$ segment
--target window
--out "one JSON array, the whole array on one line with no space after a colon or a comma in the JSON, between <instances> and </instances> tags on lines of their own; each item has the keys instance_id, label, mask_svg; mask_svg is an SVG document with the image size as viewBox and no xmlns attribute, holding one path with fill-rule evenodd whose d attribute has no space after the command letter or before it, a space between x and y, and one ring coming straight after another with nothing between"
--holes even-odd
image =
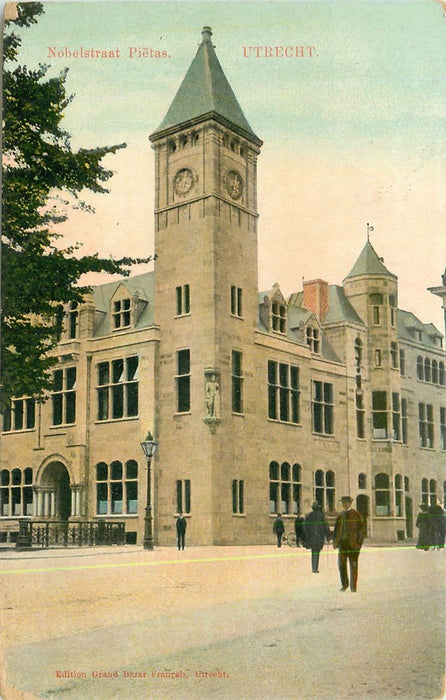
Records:
<instances>
[{"instance_id":1,"label":"window","mask_svg":"<svg viewBox=\"0 0 446 700\"><path fill-rule=\"evenodd\" d=\"M231 314L240 318L242 317L243 308L242 305L242 289L233 285L231 287Z\"/></svg>"},{"instance_id":2,"label":"window","mask_svg":"<svg viewBox=\"0 0 446 700\"><path fill-rule=\"evenodd\" d=\"M300 400L299 377L299 368L295 366L268 360L268 418L296 424L300 422Z\"/></svg>"},{"instance_id":3,"label":"window","mask_svg":"<svg viewBox=\"0 0 446 700\"><path fill-rule=\"evenodd\" d=\"M358 489L364 490L365 488L366 490L367 478L365 473L364 473L360 473L358 476Z\"/></svg>"},{"instance_id":4,"label":"window","mask_svg":"<svg viewBox=\"0 0 446 700\"><path fill-rule=\"evenodd\" d=\"M433 406L428 404L420 403L418 404L419 412L419 428L420 446L423 447L433 448L434 444L434 433L433 410Z\"/></svg>"},{"instance_id":5,"label":"window","mask_svg":"<svg viewBox=\"0 0 446 700\"><path fill-rule=\"evenodd\" d=\"M232 510L233 514L244 514L244 480L232 480Z\"/></svg>"},{"instance_id":6,"label":"window","mask_svg":"<svg viewBox=\"0 0 446 700\"><path fill-rule=\"evenodd\" d=\"M399 351L399 360L400 372L401 376L406 376L406 372L405 351L401 349Z\"/></svg>"},{"instance_id":7,"label":"window","mask_svg":"<svg viewBox=\"0 0 446 700\"><path fill-rule=\"evenodd\" d=\"M431 382L431 365L430 360L429 358L425 358L424 363L424 380L427 382Z\"/></svg>"},{"instance_id":8,"label":"window","mask_svg":"<svg viewBox=\"0 0 446 700\"><path fill-rule=\"evenodd\" d=\"M335 476L333 470L324 471L319 469L315 471L314 480L314 490L315 500L318 501L322 509L331 512L335 512Z\"/></svg>"},{"instance_id":9,"label":"window","mask_svg":"<svg viewBox=\"0 0 446 700\"><path fill-rule=\"evenodd\" d=\"M307 326L306 331L306 341L312 353L319 354L320 352L320 334L318 329L311 326Z\"/></svg>"},{"instance_id":10,"label":"window","mask_svg":"<svg viewBox=\"0 0 446 700\"><path fill-rule=\"evenodd\" d=\"M393 440L396 441L401 441L401 413L400 398L398 393L392 393L392 418Z\"/></svg>"},{"instance_id":11,"label":"window","mask_svg":"<svg viewBox=\"0 0 446 700\"><path fill-rule=\"evenodd\" d=\"M381 367L382 362L381 357L381 351L380 349L376 349L375 352L375 366L377 367Z\"/></svg>"},{"instance_id":12,"label":"window","mask_svg":"<svg viewBox=\"0 0 446 700\"><path fill-rule=\"evenodd\" d=\"M375 500L376 516L390 516L390 502L389 479L389 475L382 473L375 475Z\"/></svg>"},{"instance_id":13,"label":"window","mask_svg":"<svg viewBox=\"0 0 446 700\"><path fill-rule=\"evenodd\" d=\"M243 386L242 363L242 353L233 349L232 354L232 411L235 413L243 413Z\"/></svg>"},{"instance_id":14,"label":"window","mask_svg":"<svg viewBox=\"0 0 446 700\"><path fill-rule=\"evenodd\" d=\"M185 315L190 314L190 288L188 283L184 285L176 287L176 316Z\"/></svg>"},{"instance_id":15,"label":"window","mask_svg":"<svg viewBox=\"0 0 446 700\"><path fill-rule=\"evenodd\" d=\"M362 392L358 391L357 390L355 399L356 403L356 418L357 438L365 438L365 412L363 396Z\"/></svg>"},{"instance_id":16,"label":"window","mask_svg":"<svg viewBox=\"0 0 446 700\"><path fill-rule=\"evenodd\" d=\"M355 355L355 362L357 367L360 367L362 363L363 355L363 346L362 342L360 338L356 338L355 343L354 349Z\"/></svg>"},{"instance_id":17,"label":"window","mask_svg":"<svg viewBox=\"0 0 446 700\"><path fill-rule=\"evenodd\" d=\"M177 394L177 413L190 412L190 349L184 349L177 352L177 374L176 378Z\"/></svg>"},{"instance_id":18,"label":"window","mask_svg":"<svg viewBox=\"0 0 446 700\"><path fill-rule=\"evenodd\" d=\"M284 462L280 465L277 461L272 461L269 466L269 475L270 481L269 490L270 512L272 514L282 513L290 515L299 513L301 508L301 468L299 464L295 463L292 467L288 462Z\"/></svg>"},{"instance_id":19,"label":"window","mask_svg":"<svg viewBox=\"0 0 446 700\"><path fill-rule=\"evenodd\" d=\"M75 339L78 335L78 318L79 314L78 309L78 302L70 302L68 306L67 317L67 333L69 339Z\"/></svg>"},{"instance_id":20,"label":"window","mask_svg":"<svg viewBox=\"0 0 446 700\"><path fill-rule=\"evenodd\" d=\"M12 399L10 403L5 409L3 415L3 432L17 431L35 428L35 411L36 403L35 399L29 398L22 398L20 399Z\"/></svg>"},{"instance_id":21,"label":"window","mask_svg":"<svg viewBox=\"0 0 446 700\"><path fill-rule=\"evenodd\" d=\"M372 393L372 414L373 436L374 439L386 439L387 437L388 426L387 407L387 396L386 392L376 391Z\"/></svg>"},{"instance_id":22,"label":"window","mask_svg":"<svg viewBox=\"0 0 446 700\"><path fill-rule=\"evenodd\" d=\"M446 385L445 384L445 370L444 363L440 361L439 364L439 384L442 386Z\"/></svg>"},{"instance_id":23,"label":"window","mask_svg":"<svg viewBox=\"0 0 446 700\"><path fill-rule=\"evenodd\" d=\"M403 444L408 445L408 424L407 403L407 399L401 398L401 418L402 436L402 440Z\"/></svg>"},{"instance_id":24,"label":"window","mask_svg":"<svg viewBox=\"0 0 446 700\"><path fill-rule=\"evenodd\" d=\"M383 303L383 298L381 294L375 293L376 294L371 294L369 298L372 309L373 325L380 325L381 319L381 315L380 308Z\"/></svg>"},{"instance_id":25,"label":"window","mask_svg":"<svg viewBox=\"0 0 446 700\"><path fill-rule=\"evenodd\" d=\"M104 462L100 462L96 466L96 511L97 515L109 515L136 514L138 510L138 463L134 460L128 460L124 466L120 461L114 461L109 465Z\"/></svg>"},{"instance_id":26,"label":"window","mask_svg":"<svg viewBox=\"0 0 446 700\"><path fill-rule=\"evenodd\" d=\"M429 503L429 483L427 478L423 478L421 481L421 502L426 505L430 504Z\"/></svg>"},{"instance_id":27,"label":"window","mask_svg":"<svg viewBox=\"0 0 446 700\"><path fill-rule=\"evenodd\" d=\"M397 369L398 367L398 357L399 355L398 350L398 346L396 342L391 342L390 351L391 360L391 364L392 368Z\"/></svg>"},{"instance_id":28,"label":"window","mask_svg":"<svg viewBox=\"0 0 446 700\"><path fill-rule=\"evenodd\" d=\"M272 305L271 320L272 330L286 335L286 306L278 302L273 302Z\"/></svg>"},{"instance_id":29,"label":"window","mask_svg":"<svg viewBox=\"0 0 446 700\"><path fill-rule=\"evenodd\" d=\"M440 436L441 448L442 450L446 450L446 408L444 407L440 407Z\"/></svg>"},{"instance_id":30,"label":"window","mask_svg":"<svg viewBox=\"0 0 446 700\"><path fill-rule=\"evenodd\" d=\"M117 359L110 362L102 362L97 365L97 376L98 420L114 420L138 416L138 365L139 361L137 355L123 359Z\"/></svg>"},{"instance_id":31,"label":"window","mask_svg":"<svg viewBox=\"0 0 446 700\"><path fill-rule=\"evenodd\" d=\"M16 468L11 470L5 469L1 470L0 475L0 516L8 517L29 516L33 515L33 470L29 467L23 470Z\"/></svg>"},{"instance_id":32,"label":"window","mask_svg":"<svg viewBox=\"0 0 446 700\"><path fill-rule=\"evenodd\" d=\"M424 378L424 364L422 356L418 356L417 359L417 378L421 380L425 379Z\"/></svg>"},{"instance_id":33,"label":"window","mask_svg":"<svg viewBox=\"0 0 446 700\"><path fill-rule=\"evenodd\" d=\"M390 315L390 322L392 327L396 326L395 325L396 317L396 301L394 296L393 295L389 295Z\"/></svg>"},{"instance_id":34,"label":"window","mask_svg":"<svg viewBox=\"0 0 446 700\"><path fill-rule=\"evenodd\" d=\"M191 483L189 479L182 480L176 480L176 493L177 511L178 513L182 512L184 514L190 514L191 510Z\"/></svg>"},{"instance_id":35,"label":"window","mask_svg":"<svg viewBox=\"0 0 446 700\"><path fill-rule=\"evenodd\" d=\"M436 504L437 500L437 481L434 479L430 479L429 482L429 501L430 505Z\"/></svg>"},{"instance_id":36,"label":"window","mask_svg":"<svg viewBox=\"0 0 446 700\"><path fill-rule=\"evenodd\" d=\"M331 435L334 431L334 403L333 384L319 381L312 381L313 390L312 405L313 431L318 434Z\"/></svg>"},{"instance_id":37,"label":"window","mask_svg":"<svg viewBox=\"0 0 446 700\"><path fill-rule=\"evenodd\" d=\"M53 376L52 405L52 425L71 424L75 423L76 417L76 367L69 367L54 371Z\"/></svg>"},{"instance_id":38,"label":"window","mask_svg":"<svg viewBox=\"0 0 446 700\"><path fill-rule=\"evenodd\" d=\"M126 299L118 300L113 302L113 311L112 315L113 321L113 329L115 330L129 327L131 322L131 302L130 298L124 298Z\"/></svg>"},{"instance_id":39,"label":"window","mask_svg":"<svg viewBox=\"0 0 446 700\"><path fill-rule=\"evenodd\" d=\"M395 517L403 517L403 483L401 474L396 474L394 479L395 487Z\"/></svg>"},{"instance_id":40,"label":"window","mask_svg":"<svg viewBox=\"0 0 446 700\"><path fill-rule=\"evenodd\" d=\"M432 383L437 384L438 384L438 364L436 360L433 360L432 363L431 367L432 375Z\"/></svg>"}]
</instances>

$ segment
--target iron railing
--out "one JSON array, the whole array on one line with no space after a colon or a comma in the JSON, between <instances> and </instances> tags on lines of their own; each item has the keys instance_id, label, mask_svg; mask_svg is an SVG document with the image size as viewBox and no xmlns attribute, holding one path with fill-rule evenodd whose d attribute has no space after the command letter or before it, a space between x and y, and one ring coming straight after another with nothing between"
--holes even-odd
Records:
<instances>
[{"instance_id":1,"label":"iron railing","mask_svg":"<svg viewBox=\"0 0 446 700\"><path fill-rule=\"evenodd\" d=\"M38 547L42 548L55 547L74 547L112 545L125 545L125 523L120 523L104 521L78 521L74 522L60 521L37 521L19 520L19 530L16 542L16 548L23 548Z\"/></svg>"}]
</instances>

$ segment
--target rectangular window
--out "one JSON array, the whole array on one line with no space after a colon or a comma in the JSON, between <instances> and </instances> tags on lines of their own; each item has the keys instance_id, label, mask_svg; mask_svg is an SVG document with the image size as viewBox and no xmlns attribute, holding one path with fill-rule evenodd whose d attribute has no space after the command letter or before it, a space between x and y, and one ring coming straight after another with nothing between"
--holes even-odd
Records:
<instances>
[{"instance_id":1,"label":"rectangular window","mask_svg":"<svg viewBox=\"0 0 446 700\"><path fill-rule=\"evenodd\" d=\"M131 302L130 298L126 298L121 300L115 301L113 304L113 327L116 331L116 329L128 328L131 322Z\"/></svg>"},{"instance_id":2,"label":"rectangular window","mask_svg":"<svg viewBox=\"0 0 446 700\"><path fill-rule=\"evenodd\" d=\"M362 392L356 392L356 416L357 438L365 438L365 413L363 396Z\"/></svg>"},{"instance_id":3,"label":"rectangular window","mask_svg":"<svg viewBox=\"0 0 446 700\"><path fill-rule=\"evenodd\" d=\"M420 446L422 447L433 448L434 444L434 433L433 410L433 406L428 404L419 403L419 426Z\"/></svg>"},{"instance_id":4,"label":"rectangular window","mask_svg":"<svg viewBox=\"0 0 446 700\"><path fill-rule=\"evenodd\" d=\"M399 360L400 372L401 376L406 376L406 372L405 351L401 349L399 351Z\"/></svg>"},{"instance_id":5,"label":"rectangular window","mask_svg":"<svg viewBox=\"0 0 446 700\"><path fill-rule=\"evenodd\" d=\"M243 383L242 360L242 353L234 350L232 352L232 411L236 413L243 413Z\"/></svg>"},{"instance_id":6,"label":"rectangular window","mask_svg":"<svg viewBox=\"0 0 446 700\"><path fill-rule=\"evenodd\" d=\"M378 306L374 306L373 309L373 321L374 325L379 325L380 323L380 307Z\"/></svg>"},{"instance_id":7,"label":"rectangular window","mask_svg":"<svg viewBox=\"0 0 446 700\"><path fill-rule=\"evenodd\" d=\"M382 362L381 359L381 351L380 349L376 349L375 352L375 366L377 367L381 367Z\"/></svg>"},{"instance_id":8,"label":"rectangular window","mask_svg":"<svg viewBox=\"0 0 446 700\"><path fill-rule=\"evenodd\" d=\"M391 358L391 364L392 368L397 369L398 367L398 357L399 355L398 350L398 346L396 342L391 342L390 352Z\"/></svg>"},{"instance_id":9,"label":"rectangular window","mask_svg":"<svg viewBox=\"0 0 446 700\"><path fill-rule=\"evenodd\" d=\"M138 365L139 361L137 355L127 358L122 358L106 362L102 362L97 365L97 382L98 420L116 420L129 417L134 417L138 415Z\"/></svg>"},{"instance_id":10,"label":"rectangular window","mask_svg":"<svg viewBox=\"0 0 446 700\"><path fill-rule=\"evenodd\" d=\"M401 415L400 398L398 393L392 393L392 417L393 439L395 441L401 441Z\"/></svg>"},{"instance_id":11,"label":"rectangular window","mask_svg":"<svg viewBox=\"0 0 446 700\"><path fill-rule=\"evenodd\" d=\"M53 374L52 409L52 425L71 424L76 422L76 367L69 367L62 369L56 370Z\"/></svg>"},{"instance_id":12,"label":"rectangular window","mask_svg":"<svg viewBox=\"0 0 446 700\"><path fill-rule=\"evenodd\" d=\"M440 407L440 428L441 444L441 448L442 450L446 450L446 408L444 407Z\"/></svg>"},{"instance_id":13,"label":"rectangular window","mask_svg":"<svg viewBox=\"0 0 446 700\"><path fill-rule=\"evenodd\" d=\"M190 349L184 349L177 352L177 374L176 378L177 394L177 413L190 412Z\"/></svg>"},{"instance_id":14,"label":"rectangular window","mask_svg":"<svg viewBox=\"0 0 446 700\"><path fill-rule=\"evenodd\" d=\"M407 403L407 399L401 398L401 418L402 436L402 440L403 444L408 445L408 426Z\"/></svg>"},{"instance_id":15,"label":"rectangular window","mask_svg":"<svg viewBox=\"0 0 446 700\"><path fill-rule=\"evenodd\" d=\"M189 479L183 480L176 480L176 489L177 511L179 513L190 514L191 510L191 483Z\"/></svg>"},{"instance_id":16,"label":"rectangular window","mask_svg":"<svg viewBox=\"0 0 446 700\"><path fill-rule=\"evenodd\" d=\"M388 436L388 427L387 404L387 396L386 392L380 391L376 391L372 393L372 414L373 436L374 439L386 439Z\"/></svg>"},{"instance_id":17,"label":"rectangular window","mask_svg":"<svg viewBox=\"0 0 446 700\"><path fill-rule=\"evenodd\" d=\"M240 318L242 317L242 289L233 285L231 287L231 314Z\"/></svg>"},{"instance_id":18,"label":"rectangular window","mask_svg":"<svg viewBox=\"0 0 446 700\"><path fill-rule=\"evenodd\" d=\"M10 403L5 409L3 415L3 432L17 431L35 428L35 409L36 403L35 399L29 398L21 398L19 399L11 399Z\"/></svg>"},{"instance_id":19,"label":"rectangular window","mask_svg":"<svg viewBox=\"0 0 446 700\"><path fill-rule=\"evenodd\" d=\"M186 285L176 287L176 315L186 315L190 313L190 289L189 284L184 284Z\"/></svg>"},{"instance_id":20,"label":"rectangular window","mask_svg":"<svg viewBox=\"0 0 446 700\"><path fill-rule=\"evenodd\" d=\"M329 435L333 434L334 430L334 397L332 384L319 381L313 381L312 407L313 429L314 433Z\"/></svg>"},{"instance_id":21,"label":"rectangular window","mask_svg":"<svg viewBox=\"0 0 446 700\"><path fill-rule=\"evenodd\" d=\"M296 424L300 422L300 402L299 369L297 366L280 363L273 361L268 361L268 418Z\"/></svg>"},{"instance_id":22,"label":"rectangular window","mask_svg":"<svg viewBox=\"0 0 446 700\"><path fill-rule=\"evenodd\" d=\"M232 480L232 510L233 514L244 514L244 480Z\"/></svg>"},{"instance_id":23,"label":"rectangular window","mask_svg":"<svg viewBox=\"0 0 446 700\"><path fill-rule=\"evenodd\" d=\"M283 304L277 302L273 302L271 309L271 322L272 330L286 335L286 306Z\"/></svg>"}]
</instances>

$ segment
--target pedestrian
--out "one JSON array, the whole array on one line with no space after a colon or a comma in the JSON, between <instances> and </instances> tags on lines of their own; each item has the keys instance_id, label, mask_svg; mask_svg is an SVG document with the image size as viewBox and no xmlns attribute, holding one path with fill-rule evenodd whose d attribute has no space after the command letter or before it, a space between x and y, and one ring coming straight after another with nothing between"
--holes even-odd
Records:
<instances>
[{"instance_id":1,"label":"pedestrian","mask_svg":"<svg viewBox=\"0 0 446 700\"><path fill-rule=\"evenodd\" d=\"M366 527L365 522L361 514L352 507L352 498L349 496L343 496L341 500L343 511L337 516L335 524L333 547L338 549L338 564L341 582L341 591L346 591L350 585L351 592L356 592L357 588L358 570L358 562L361 547L366 535ZM350 580L347 571L347 560L349 560Z\"/></svg>"},{"instance_id":2,"label":"pedestrian","mask_svg":"<svg viewBox=\"0 0 446 700\"><path fill-rule=\"evenodd\" d=\"M273 527L273 532L277 537L277 547L280 548L282 543L282 537L285 529L281 514L279 512L274 520Z\"/></svg>"},{"instance_id":3,"label":"pedestrian","mask_svg":"<svg viewBox=\"0 0 446 700\"><path fill-rule=\"evenodd\" d=\"M298 514L296 517L294 525L295 529L296 541L296 547L305 546L304 520L304 518L302 515Z\"/></svg>"},{"instance_id":4,"label":"pedestrian","mask_svg":"<svg viewBox=\"0 0 446 700\"><path fill-rule=\"evenodd\" d=\"M185 537L187 525L187 522L181 511L180 511L176 521L177 543L178 550L184 550L185 546Z\"/></svg>"},{"instance_id":5,"label":"pedestrian","mask_svg":"<svg viewBox=\"0 0 446 700\"><path fill-rule=\"evenodd\" d=\"M430 518L431 542L432 546L438 549L444 548L445 540L445 514L440 502L438 501L429 507L428 511Z\"/></svg>"},{"instance_id":6,"label":"pedestrian","mask_svg":"<svg viewBox=\"0 0 446 700\"><path fill-rule=\"evenodd\" d=\"M330 536L330 530L327 521L318 501L314 501L312 505L312 511L305 516L304 525L304 530L305 546L311 550L311 564L313 573L319 573L319 563L320 551L323 549L326 539L328 543Z\"/></svg>"},{"instance_id":7,"label":"pedestrian","mask_svg":"<svg viewBox=\"0 0 446 700\"><path fill-rule=\"evenodd\" d=\"M431 523L427 505L423 503L419 505L420 512L418 513L415 525L419 530L416 548L427 551L432 543Z\"/></svg>"}]
</instances>

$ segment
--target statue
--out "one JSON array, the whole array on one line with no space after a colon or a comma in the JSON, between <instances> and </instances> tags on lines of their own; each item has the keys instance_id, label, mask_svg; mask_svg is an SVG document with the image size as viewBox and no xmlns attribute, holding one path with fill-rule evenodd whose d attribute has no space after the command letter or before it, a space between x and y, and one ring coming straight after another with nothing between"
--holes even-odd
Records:
<instances>
[{"instance_id":1,"label":"statue","mask_svg":"<svg viewBox=\"0 0 446 700\"><path fill-rule=\"evenodd\" d=\"M210 417L217 417L218 415L219 385L216 379L216 374L211 374L205 386L205 397L208 415Z\"/></svg>"}]
</instances>

